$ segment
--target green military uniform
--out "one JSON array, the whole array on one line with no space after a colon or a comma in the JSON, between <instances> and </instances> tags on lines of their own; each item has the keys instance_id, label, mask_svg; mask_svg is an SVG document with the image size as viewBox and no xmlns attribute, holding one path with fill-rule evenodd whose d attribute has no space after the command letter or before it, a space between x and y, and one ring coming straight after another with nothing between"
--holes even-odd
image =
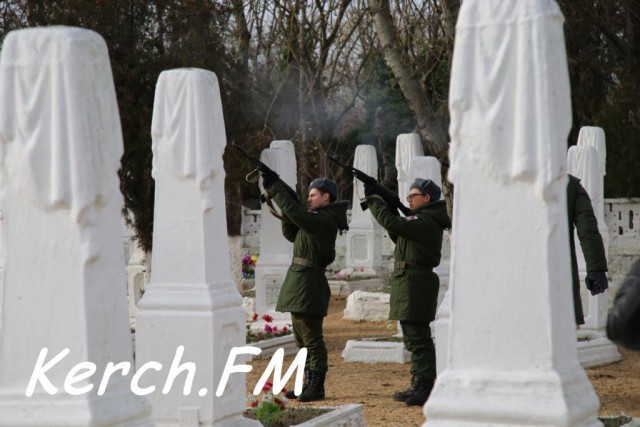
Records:
<instances>
[{"instance_id":1,"label":"green military uniform","mask_svg":"<svg viewBox=\"0 0 640 427\"><path fill-rule=\"evenodd\" d=\"M607 271L607 263L603 241L598 229L597 220L594 213L589 196L576 177L569 175L569 180L567 188L567 198L572 274L573 295L576 325L585 324L580 294L580 284L574 238L574 224L577 232L585 259L588 272L597 271Z\"/></svg>"},{"instance_id":2,"label":"green military uniform","mask_svg":"<svg viewBox=\"0 0 640 427\"><path fill-rule=\"evenodd\" d=\"M439 277L432 270L440 264L443 230L452 226L446 210L446 203L442 200L428 203L408 217L401 217L390 211L382 199L375 196L366 198L368 206L376 220L388 231L390 236L396 243L394 254L395 267L390 280L391 291L389 320L399 320L403 331L405 345L412 354L412 364L411 373L427 379L436 379L435 357L435 351L429 325L435 318L439 288Z\"/></svg>"},{"instance_id":3,"label":"green military uniform","mask_svg":"<svg viewBox=\"0 0 640 427\"><path fill-rule=\"evenodd\" d=\"M323 317L327 315L327 311L330 298L330 290L324 269L335 260L335 243L338 231L347 229L347 201L335 202L311 212L292 196L280 182L276 182L266 190L280 208L282 214L291 222L282 222L282 231L285 238L294 243L292 264L288 270L276 304L276 311L292 313L294 335L299 348L306 347L308 352L306 368L312 371L326 372L328 368L326 347L322 335Z\"/></svg>"}]
</instances>

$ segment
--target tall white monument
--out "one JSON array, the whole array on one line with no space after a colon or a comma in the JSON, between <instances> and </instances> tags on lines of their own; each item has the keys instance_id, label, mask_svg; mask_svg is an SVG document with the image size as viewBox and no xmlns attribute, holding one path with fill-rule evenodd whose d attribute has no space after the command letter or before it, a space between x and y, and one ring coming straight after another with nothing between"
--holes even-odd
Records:
<instances>
[{"instance_id":1,"label":"tall white monument","mask_svg":"<svg viewBox=\"0 0 640 427\"><path fill-rule=\"evenodd\" d=\"M451 327L447 368L439 377L425 410L428 426L532 425L543 426L598 426L598 399L577 358L577 348L570 287L564 285L571 281L566 205L566 140L571 124L570 92L562 25L563 17L556 2L548 0L525 0L513 3L499 0L467 0L462 3L457 24L449 99L451 115L450 179L455 185L453 224L454 251L452 255L451 286Z\"/></svg>"},{"instance_id":2,"label":"tall white monument","mask_svg":"<svg viewBox=\"0 0 640 427\"><path fill-rule=\"evenodd\" d=\"M133 354L127 314L125 266L122 247L120 214L123 203L117 174L123 149L120 122L107 47L101 36L89 30L67 27L21 29L8 34L3 45L0 64L0 208L4 217L5 263L0 314L0 426L151 426L149 402L131 392ZM110 363L128 367L112 376L103 395L97 392ZM46 373L44 379L31 382L46 362L52 362L58 360Z\"/></svg>"},{"instance_id":3,"label":"tall white monument","mask_svg":"<svg viewBox=\"0 0 640 427\"><path fill-rule=\"evenodd\" d=\"M382 267L382 227L374 220L370 211L363 211L360 205L360 201L364 196L364 183L354 178L351 221L346 236L346 267L352 270L351 276L374 276L380 274ZM378 180L378 169L376 149L371 145L357 145L352 166Z\"/></svg>"},{"instance_id":4,"label":"tall white monument","mask_svg":"<svg viewBox=\"0 0 640 427\"><path fill-rule=\"evenodd\" d=\"M223 154L226 142L223 114L217 77L212 72L199 69L176 69L162 72L157 82L152 123L153 153L153 176L156 182L152 268L150 282L138 305L136 340L136 360L138 367L153 360L165 367L162 371L149 370L145 375L146 383L156 385L156 391L149 395L153 408L152 417L157 426L223 426L248 424L241 415L246 403L245 374L235 373L231 376L221 397L215 396L225 364L232 348L245 345L245 316L240 295L231 279L225 209ZM171 364L181 367L170 390L163 390Z\"/></svg>"},{"instance_id":5,"label":"tall white monument","mask_svg":"<svg viewBox=\"0 0 640 427\"><path fill-rule=\"evenodd\" d=\"M581 299L585 316L585 324L581 326L578 335L580 339L578 346L578 355L580 361L584 367L598 366L622 359L616 346L606 338L605 330L609 303L609 291L595 296L591 295L584 284L587 273L587 267L576 229L574 236L580 284ZM605 243L605 253L608 253L608 232L604 223L603 192L603 177L601 173L599 153L593 145L580 144L569 148L567 159L569 173L580 179L592 202L599 229Z\"/></svg>"},{"instance_id":6,"label":"tall white monument","mask_svg":"<svg viewBox=\"0 0 640 427\"><path fill-rule=\"evenodd\" d=\"M275 311L277 300L287 272L293 257L293 243L288 241L282 234L281 220L272 215L267 204L263 203L261 209L260 246L260 254L255 271L256 311L260 316L267 314L273 317L272 325L280 327L285 324L291 324L291 318L290 313L281 313ZM260 157L261 161L280 175L281 179L293 189L297 188L297 171L294 145L290 140L272 141L270 148L263 150ZM252 324L252 329L264 329L264 322L260 319ZM277 209L275 202L273 206Z\"/></svg>"},{"instance_id":7,"label":"tall white monument","mask_svg":"<svg viewBox=\"0 0 640 427\"><path fill-rule=\"evenodd\" d=\"M406 198L409 192L409 187L413 180L411 173L412 162L414 157L419 156L423 156L424 154L419 135L414 132L409 134L399 134L396 140L396 150L395 165L397 170L398 190L398 194L401 202L407 206Z\"/></svg>"}]
</instances>

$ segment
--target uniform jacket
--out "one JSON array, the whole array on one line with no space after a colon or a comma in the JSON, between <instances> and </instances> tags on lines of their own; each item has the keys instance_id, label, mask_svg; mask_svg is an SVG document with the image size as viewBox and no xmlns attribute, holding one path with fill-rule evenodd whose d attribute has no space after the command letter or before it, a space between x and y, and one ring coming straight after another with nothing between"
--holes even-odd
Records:
<instances>
[{"instance_id":1,"label":"uniform jacket","mask_svg":"<svg viewBox=\"0 0 640 427\"><path fill-rule=\"evenodd\" d=\"M608 317L607 326L607 334L610 339L618 344L634 350L640 350L640 258L633 263L627 276L621 285L614 301L613 307Z\"/></svg>"},{"instance_id":2,"label":"uniform jacket","mask_svg":"<svg viewBox=\"0 0 640 427\"><path fill-rule=\"evenodd\" d=\"M440 264L443 230L451 227L451 222L446 210L446 204L443 200L430 203L414 212L414 215L405 218L391 212L379 197L371 196L366 199L368 206L376 220L388 231L390 236L396 243L394 258L396 262L406 262L404 267L395 268L391 275L390 282L391 290L389 320L432 321L435 317L439 287L439 277L432 270Z\"/></svg>"},{"instance_id":3,"label":"uniform jacket","mask_svg":"<svg viewBox=\"0 0 640 427\"><path fill-rule=\"evenodd\" d=\"M574 225L578 236L585 258L587 271L607 271L607 263L603 241L598 228L597 220L594 213L589 196L576 177L569 175L567 190L568 217L570 240L573 292L576 324L584 324L584 317L580 295L580 286L574 237Z\"/></svg>"},{"instance_id":4,"label":"uniform jacket","mask_svg":"<svg viewBox=\"0 0 640 427\"><path fill-rule=\"evenodd\" d=\"M336 202L311 212L303 205L293 198L280 182L276 182L266 190L280 208L282 215L289 219L290 223L282 222L282 231L285 238L294 243L293 254L294 258L301 258L313 262L313 267L292 263L288 270L276 304L276 310L280 312L305 313L321 316L326 316L330 297L330 290L324 269L335 260L335 243L338 231L347 229L347 201Z\"/></svg>"}]
</instances>

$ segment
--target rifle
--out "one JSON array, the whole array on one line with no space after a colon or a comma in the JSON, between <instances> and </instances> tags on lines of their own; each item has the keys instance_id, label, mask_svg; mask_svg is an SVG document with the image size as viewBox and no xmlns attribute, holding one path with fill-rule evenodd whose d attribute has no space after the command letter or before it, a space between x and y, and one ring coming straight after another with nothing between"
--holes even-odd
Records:
<instances>
[{"instance_id":1,"label":"rifle","mask_svg":"<svg viewBox=\"0 0 640 427\"><path fill-rule=\"evenodd\" d=\"M412 215L412 211L401 202L397 194L380 183L374 178L354 167L343 164L333 157L327 154L324 156L344 169L349 170L353 174L355 178L359 180L365 184L373 187L375 192L381 197L390 208L394 208L399 210L406 216ZM366 203L360 203L363 211L367 209Z\"/></svg>"},{"instance_id":2,"label":"rifle","mask_svg":"<svg viewBox=\"0 0 640 427\"><path fill-rule=\"evenodd\" d=\"M282 184L288 193L300 204L302 204L296 191L289 186L279 175L268 166L257 158L249 154L242 146L235 144L230 145L235 148L246 158L252 162L255 167L256 168L246 175L245 180L252 183L257 183L260 174L265 173L274 174L278 177L278 181ZM260 202L265 203L266 202L272 214L279 219L288 222L288 219L277 212L274 207L268 194L266 192L260 195Z\"/></svg>"}]
</instances>

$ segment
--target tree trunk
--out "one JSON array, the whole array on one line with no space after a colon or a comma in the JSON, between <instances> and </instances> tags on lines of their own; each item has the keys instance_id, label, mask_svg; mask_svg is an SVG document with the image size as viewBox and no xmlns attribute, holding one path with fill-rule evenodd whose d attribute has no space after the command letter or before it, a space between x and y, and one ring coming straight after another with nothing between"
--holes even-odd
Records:
<instances>
[{"instance_id":1,"label":"tree trunk","mask_svg":"<svg viewBox=\"0 0 640 427\"><path fill-rule=\"evenodd\" d=\"M440 157L448 148L448 137L442 125L437 119L424 89L413 75L410 68L403 61L403 52L399 42L399 36L391 15L388 0L368 0L369 7L376 29L377 35L382 47L385 59L393 72L408 103L415 116L418 127L418 132L426 144L428 154Z\"/></svg>"}]
</instances>

